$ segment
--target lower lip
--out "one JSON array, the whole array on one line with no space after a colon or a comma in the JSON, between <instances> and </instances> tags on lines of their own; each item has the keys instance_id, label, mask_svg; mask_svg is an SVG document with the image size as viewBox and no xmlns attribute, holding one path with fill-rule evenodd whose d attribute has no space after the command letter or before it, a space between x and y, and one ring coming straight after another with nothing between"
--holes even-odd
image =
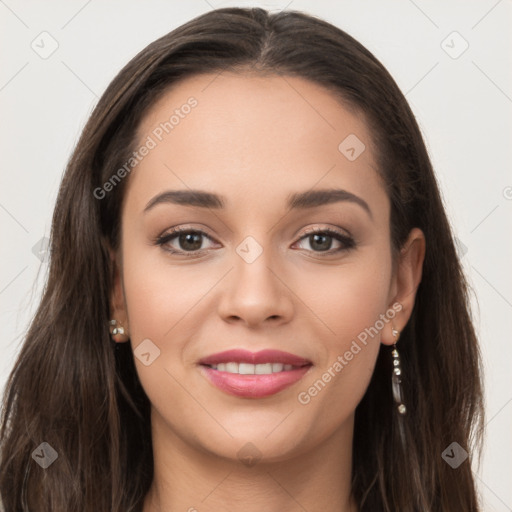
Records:
<instances>
[{"instance_id":1,"label":"lower lip","mask_svg":"<svg viewBox=\"0 0 512 512\"><path fill-rule=\"evenodd\" d=\"M311 365L292 370L279 372L271 374L259 375L254 374L244 375L237 374L215 370L205 365L200 365L200 369L203 374L211 383L222 391L232 395L249 398L261 398L273 395L287 388L300 380L308 371L311 367Z\"/></svg>"}]
</instances>

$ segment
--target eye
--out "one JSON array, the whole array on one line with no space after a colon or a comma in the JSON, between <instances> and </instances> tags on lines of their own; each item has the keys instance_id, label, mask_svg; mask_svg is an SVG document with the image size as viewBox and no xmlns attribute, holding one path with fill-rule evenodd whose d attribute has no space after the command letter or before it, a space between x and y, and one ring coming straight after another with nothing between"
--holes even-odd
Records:
<instances>
[{"instance_id":1,"label":"eye","mask_svg":"<svg viewBox=\"0 0 512 512\"><path fill-rule=\"evenodd\" d=\"M167 251L173 254L182 255L186 257L201 257L206 250L203 246L203 238L214 241L205 231L183 227L175 228L160 236L155 240L155 244L159 245ZM300 244L304 239L310 244L311 248L310 252L323 253L330 255L351 249L355 247L355 241L349 236L330 228L313 228L306 231L306 234L299 239ZM338 248L332 249L333 238L341 245ZM170 242L175 242L174 247Z\"/></svg>"},{"instance_id":2,"label":"eye","mask_svg":"<svg viewBox=\"0 0 512 512\"><path fill-rule=\"evenodd\" d=\"M306 231L306 236L301 237L300 241L304 240L308 242L313 252L330 254L337 253L351 249L355 247L355 241L349 236L330 228L313 228ZM333 239L337 241L341 246L333 250L332 247Z\"/></svg>"},{"instance_id":3,"label":"eye","mask_svg":"<svg viewBox=\"0 0 512 512\"><path fill-rule=\"evenodd\" d=\"M204 231L180 227L182 228L176 228L157 238L155 242L156 244L161 246L166 250L174 254L182 254L188 257L201 256L205 249L202 247L203 237L204 237L211 241L213 240ZM178 248L174 247L170 244L175 238Z\"/></svg>"}]
</instances>

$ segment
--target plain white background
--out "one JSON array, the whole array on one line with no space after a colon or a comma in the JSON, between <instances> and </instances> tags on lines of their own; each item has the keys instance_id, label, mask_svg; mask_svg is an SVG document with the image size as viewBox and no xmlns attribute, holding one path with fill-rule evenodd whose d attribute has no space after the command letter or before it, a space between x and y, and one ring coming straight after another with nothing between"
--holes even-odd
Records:
<instances>
[{"instance_id":1,"label":"plain white background","mask_svg":"<svg viewBox=\"0 0 512 512\"><path fill-rule=\"evenodd\" d=\"M510 0L446 1L435 0L368 1L290 0L264 2L174 1L36 1L0 0L1 65L0 70L0 157L1 161L0 218L2 237L0 273L0 386L2 390L40 295L47 267L44 256L44 237L48 237L54 203L65 164L91 110L112 78L137 52L152 41L199 14L224 6L259 6L273 10L294 9L318 15L353 35L380 59L394 77L410 103L422 129L457 238L464 265L475 296L473 304L486 369L487 435L483 466L475 472L485 503L485 511L512 511L512 435L511 323L512 315L511 231L512 209L512 77L511 36L512 6Z\"/></svg>"}]
</instances>

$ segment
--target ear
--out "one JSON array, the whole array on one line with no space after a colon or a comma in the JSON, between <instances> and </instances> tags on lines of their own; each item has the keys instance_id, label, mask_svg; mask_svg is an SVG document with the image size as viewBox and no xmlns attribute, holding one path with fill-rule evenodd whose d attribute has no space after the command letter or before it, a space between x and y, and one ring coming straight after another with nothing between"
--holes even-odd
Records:
<instances>
[{"instance_id":1,"label":"ear","mask_svg":"<svg viewBox=\"0 0 512 512\"><path fill-rule=\"evenodd\" d=\"M412 313L415 301L417 289L421 281L426 243L423 231L418 228L413 228L410 232L406 241L401 249L392 280L389 306L390 310L397 311L393 320L387 324L386 328L382 333L381 342L386 345L392 345L397 341L398 336L393 335L393 327L400 333L406 325Z\"/></svg>"},{"instance_id":2,"label":"ear","mask_svg":"<svg viewBox=\"0 0 512 512\"><path fill-rule=\"evenodd\" d=\"M120 343L129 341L129 329L126 305L122 275L122 265L121 258L111 249L109 249L110 256L112 263L112 288L110 294L110 319L117 322L109 327L113 341ZM123 335L122 333L113 334L113 329L121 327L124 331Z\"/></svg>"}]
</instances>

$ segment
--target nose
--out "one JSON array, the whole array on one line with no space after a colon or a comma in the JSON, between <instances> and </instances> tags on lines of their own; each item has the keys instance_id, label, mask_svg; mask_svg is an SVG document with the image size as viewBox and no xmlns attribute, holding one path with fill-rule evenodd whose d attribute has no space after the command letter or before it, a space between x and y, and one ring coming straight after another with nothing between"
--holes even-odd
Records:
<instances>
[{"instance_id":1,"label":"nose","mask_svg":"<svg viewBox=\"0 0 512 512\"><path fill-rule=\"evenodd\" d=\"M271 251L263 248L262 252L254 260L246 257L242 249L234 255L234 267L226 278L218 308L219 315L226 321L230 323L241 323L252 328L271 324L275 326L289 322L294 314L292 284L288 283L282 266L272 256ZM249 248L254 251L254 246Z\"/></svg>"}]
</instances>

